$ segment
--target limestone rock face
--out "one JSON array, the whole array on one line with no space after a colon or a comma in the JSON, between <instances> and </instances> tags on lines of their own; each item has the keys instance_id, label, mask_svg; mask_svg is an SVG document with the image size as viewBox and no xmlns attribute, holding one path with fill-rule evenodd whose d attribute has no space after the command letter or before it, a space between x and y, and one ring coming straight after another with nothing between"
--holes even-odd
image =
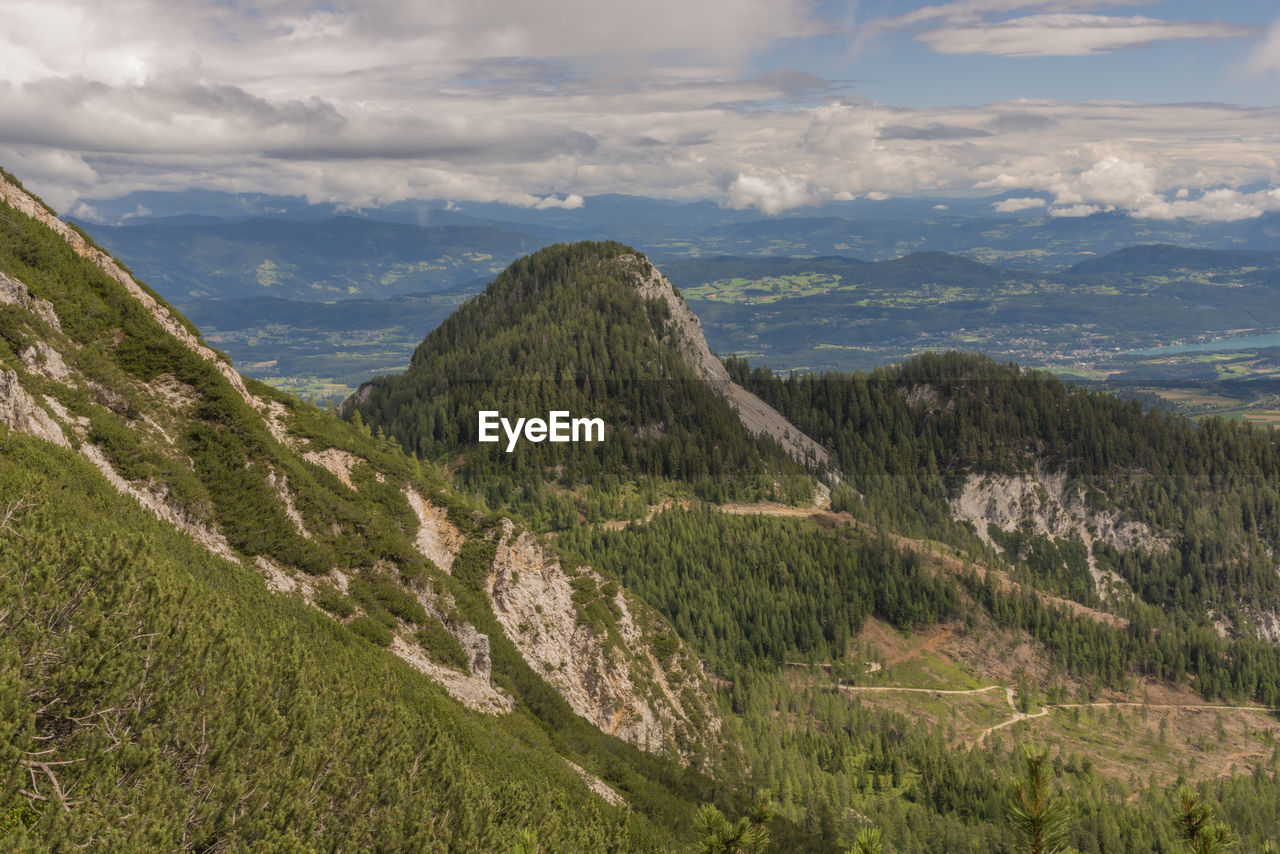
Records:
<instances>
[{"instance_id":1,"label":"limestone rock face","mask_svg":"<svg viewBox=\"0 0 1280 854\"><path fill-rule=\"evenodd\" d=\"M492 667L489 637L477 630L473 626L464 623L454 627L450 627L466 653L468 658L469 668L473 676L487 682L491 678Z\"/></svg>"},{"instance_id":2,"label":"limestone rock face","mask_svg":"<svg viewBox=\"0 0 1280 854\"><path fill-rule=\"evenodd\" d=\"M18 305L28 309L45 323L55 329L61 329L60 323L51 303L46 300L32 295L25 285L20 282L0 273L0 304Z\"/></svg>"},{"instance_id":3,"label":"limestone rock face","mask_svg":"<svg viewBox=\"0 0 1280 854\"><path fill-rule=\"evenodd\" d=\"M586 621L574 600L576 579L588 580L593 589L608 590L608 582L588 567L575 568L572 575L532 534L516 531L510 520L504 520L487 588L494 612L507 635L531 667L562 694L573 710L598 728L649 751L687 759L717 737L721 723L705 687L700 666L689 657L678 655L665 664L657 661L637 620L637 613L620 589L612 594L612 611L616 616L614 630L605 630Z\"/></svg>"},{"instance_id":4,"label":"limestone rock face","mask_svg":"<svg viewBox=\"0 0 1280 854\"><path fill-rule=\"evenodd\" d=\"M1033 472L1016 476L971 474L951 502L952 516L960 521L971 521L982 541L994 546L987 529L989 523L1009 532L1028 524L1032 533L1060 540L1077 540L1086 546L1089 568L1099 595L1104 599L1113 598L1117 589L1125 590L1128 586L1114 573L1100 571L1092 552L1093 542L1101 540L1122 551L1139 549L1158 552L1169 548L1169 538L1159 536L1143 523L1122 519L1117 513L1089 507L1080 486L1070 484L1065 472L1053 472L1038 464Z\"/></svg>"},{"instance_id":5,"label":"limestone rock face","mask_svg":"<svg viewBox=\"0 0 1280 854\"><path fill-rule=\"evenodd\" d=\"M446 509L430 504L414 489L406 489L405 495L419 522L419 527L415 540L415 545L418 551L446 572L450 572L455 559L465 541L465 536L448 520Z\"/></svg>"},{"instance_id":6,"label":"limestone rock face","mask_svg":"<svg viewBox=\"0 0 1280 854\"><path fill-rule=\"evenodd\" d=\"M673 337L685 364L701 379L723 396L736 409L743 424L752 435L768 435L778 442L794 459L813 468L830 464L828 452L789 421L780 413L753 393L732 382L723 364L709 349L699 320L675 290L673 285L653 266L637 256L623 256L617 260L632 270L638 295L647 300L662 300L668 306Z\"/></svg>"},{"instance_id":7,"label":"limestone rock face","mask_svg":"<svg viewBox=\"0 0 1280 854\"><path fill-rule=\"evenodd\" d=\"M57 422L42 408L35 401L21 385L17 373L11 370L0 371L0 423L6 424L9 428L66 447L70 445Z\"/></svg>"},{"instance_id":8,"label":"limestone rock face","mask_svg":"<svg viewBox=\"0 0 1280 854\"><path fill-rule=\"evenodd\" d=\"M22 362L31 370L55 381L66 382L70 379L70 372L62 358L60 353L44 341L38 341L23 350L19 355Z\"/></svg>"}]
</instances>

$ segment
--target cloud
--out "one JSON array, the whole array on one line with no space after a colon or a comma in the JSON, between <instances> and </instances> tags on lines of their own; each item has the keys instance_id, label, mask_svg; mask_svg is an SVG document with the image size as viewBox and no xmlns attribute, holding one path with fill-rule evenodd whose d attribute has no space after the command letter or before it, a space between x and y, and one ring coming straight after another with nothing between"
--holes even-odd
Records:
<instances>
[{"instance_id":1,"label":"cloud","mask_svg":"<svg viewBox=\"0 0 1280 854\"><path fill-rule=\"evenodd\" d=\"M656 0L641 12L577 0L410 3L405 0L335 0L318 10L312 0L273 0L253 6L192 0L132 0L108 8L82 0L9 0L0 42L0 161L61 210L138 190L203 189L287 194L357 207L421 198L500 202L528 207L570 207L590 194L615 192L684 199L703 198L771 214L832 200L1001 191L1020 198L1043 193L1060 210L1086 204L1144 215L1236 216L1272 203L1254 192L1235 199L1209 195L1224 188L1277 183L1280 111L1207 104L1076 103L1027 99L966 106L907 109L857 96L848 83L769 62L833 27L808 0ZM1100 18L1086 13L1117 4L1068 0L968 0L925 7L888 24L919 34L987 28L990 16L1030 12L1024 20Z\"/></svg>"},{"instance_id":2,"label":"cloud","mask_svg":"<svg viewBox=\"0 0 1280 854\"><path fill-rule=\"evenodd\" d=\"M1054 207L1049 210L1049 215L1053 217L1071 218L1086 217L1100 212L1104 209L1096 205L1079 204L1063 207Z\"/></svg>"},{"instance_id":3,"label":"cloud","mask_svg":"<svg viewBox=\"0 0 1280 854\"><path fill-rule=\"evenodd\" d=\"M1040 56L1085 56L1144 46L1167 40L1238 38L1256 34L1258 28L1219 21L1206 22L1170 21L1140 16L1122 17L1082 14L1046 14L1020 17L1002 21L944 25L918 34L914 37L937 52L951 54L986 54L1021 57Z\"/></svg>"},{"instance_id":4,"label":"cloud","mask_svg":"<svg viewBox=\"0 0 1280 854\"><path fill-rule=\"evenodd\" d=\"M574 210L580 208L584 205L584 200L582 196L575 194L569 194L562 197L552 195L545 197L537 202L533 207L539 210L553 209Z\"/></svg>"},{"instance_id":5,"label":"cloud","mask_svg":"<svg viewBox=\"0 0 1280 854\"><path fill-rule=\"evenodd\" d=\"M992 131L976 128L944 125L936 122L924 126L898 125L887 125L879 132L879 138L887 140L900 139L923 140L933 140L960 139L990 136Z\"/></svg>"},{"instance_id":6,"label":"cloud","mask_svg":"<svg viewBox=\"0 0 1280 854\"><path fill-rule=\"evenodd\" d=\"M768 178L752 175L739 174L728 188L726 206L732 209L742 209L753 207L768 215L774 215L791 208L814 204L823 200L822 196L806 184L782 173Z\"/></svg>"},{"instance_id":7,"label":"cloud","mask_svg":"<svg viewBox=\"0 0 1280 854\"><path fill-rule=\"evenodd\" d=\"M1043 199L1035 197L1013 197L996 202L992 206L997 212L1008 213L1043 207L1047 206L1047 202Z\"/></svg>"},{"instance_id":8,"label":"cloud","mask_svg":"<svg viewBox=\"0 0 1280 854\"><path fill-rule=\"evenodd\" d=\"M1199 199L1191 199L1179 192L1172 201L1157 197L1149 200L1133 211L1135 216L1157 219L1169 219L1191 217L1217 221L1231 221L1256 218L1267 212L1280 211L1280 189L1265 190L1247 194L1231 188L1220 188L1204 192Z\"/></svg>"},{"instance_id":9,"label":"cloud","mask_svg":"<svg viewBox=\"0 0 1280 854\"><path fill-rule=\"evenodd\" d=\"M1280 21L1276 21L1269 30L1265 39L1263 39L1250 55L1248 63L1249 69L1256 74L1280 73Z\"/></svg>"},{"instance_id":10,"label":"cloud","mask_svg":"<svg viewBox=\"0 0 1280 854\"><path fill-rule=\"evenodd\" d=\"M1051 127L1056 124L1056 120L1047 116L1025 112L1008 112L996 116L989 121L987 125L990 130L1000 133L1012 133L1041 131Z\"/></svg>"},{"instance_id":11,"label":"cloud","mask_svg":"<svg viewBox=\"0 0 1280 854\"><path fill-rule=\"evenodd\" d=\"M1129 6L1160 2L1160 0L1072 0L959 0L954 2L926 6L902 15L877 21L877 26L884 28L903 28L937 21L962 22L981 21L985 15L1051 8L1056 12L1089 11L1112 6Z\"/></svg>"}]
</instances>

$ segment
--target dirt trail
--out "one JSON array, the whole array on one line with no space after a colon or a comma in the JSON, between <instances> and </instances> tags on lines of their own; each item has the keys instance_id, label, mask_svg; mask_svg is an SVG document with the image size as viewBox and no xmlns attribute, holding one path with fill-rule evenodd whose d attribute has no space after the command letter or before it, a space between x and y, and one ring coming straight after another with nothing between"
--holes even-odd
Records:
<instances>
[{"instance_id":1,"label":"dirt trail","mask_svg":"<svg viewBox=\"0 0 1280 854\"><path fill-rule=\"evenodd\" d=\"M1244 711L1256 713L1280 714L1280 709L1246 705L1212 704L1161 704L1132 701L1103 701L1088 703L1068 703L1044 704L1037 713L1022 712L1017 708L1014 687L994 684L974 689L945 689L880 686L856 686L838 685L840 691L851 693L886 693L890 692L913 693L924 693L936 695L974 695L1003 689L1011 713L1010 717L981 731L969 744L981 745L992 732L1009 727L1023 721L1047 716L1052 711L1060 711L1076 708L1098 708L1121 707L1192 711Z\"/></svg>"},{"instance_id":2,"label":"dirt trail","mask_svg":"<svg viewBox=\"0 0 1280 854\"><path fill-rule=\"evenodd\" d=\"M838 685L840 690L853 693L870 692L894 692L963 695L971 695L989 692L994 690L998 690L1003 686L993 685L972 689L951 689L921 688L886 686L858 686ZM1012 692L1011 688L1006 690Z\"/></svg>"},{"instance_id":3,"label":"dirt trail","mask_svg":"<svg viewBox=\"0 0 1280 854\"><path fill-rule=\"evenodd\" d=\"M678 507L683 510L688 510L691 505L690 499L684 499L677 501L673 499L667 499L660 503L648 506L646 513L642 519L628 520L611 520L600 523L599 527L604 530L622 530L632 523L642 524L651 522L655 516L674 507Z\"/></svg>"}]
</instances>

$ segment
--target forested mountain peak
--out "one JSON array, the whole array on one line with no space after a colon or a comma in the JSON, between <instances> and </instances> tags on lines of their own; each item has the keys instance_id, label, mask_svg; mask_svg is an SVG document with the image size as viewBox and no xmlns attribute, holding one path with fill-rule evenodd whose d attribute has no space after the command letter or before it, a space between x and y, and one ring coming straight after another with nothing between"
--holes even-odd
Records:
<instances>
[{"instance_id":1,"label":"forested mountain peak","mask_svg":"<svg viewBox=\"0 0 1280 854\"><path fill-rule=\"evenodd\" d=\"M731 380L721 362L708 350L699 322L669 281L641 254L619 243L558 244L518 260L422 341L404 374L378 378L364 385L342 408L422 457L452 462L462 453L460 477L484 490L496 507L511 503L551 527L562 527L575 508L564 492L548 496L546 489L613 483L612 496L622 479L681 484L708 499L756 497L807 501L815 487L809 473L827 470L827 452L760 399ZM510 451L500 444L479 444L478 410L494 410L511 417L539 417L554 409L605 421L605 441L598 444L518 444Z\"/></svg>"}]
</instances>

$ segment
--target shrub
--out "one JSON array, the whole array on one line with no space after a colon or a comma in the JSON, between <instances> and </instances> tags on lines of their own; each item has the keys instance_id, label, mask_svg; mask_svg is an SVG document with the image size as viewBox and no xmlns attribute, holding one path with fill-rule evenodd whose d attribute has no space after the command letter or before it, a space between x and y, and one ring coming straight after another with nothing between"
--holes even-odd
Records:
<instances>
[{"instance_id":1,"label":"shrub","mask_svg":"<svg viewBox=\"0 0 1280 854\"><path fill-rule=\"evenodd\" d=\"M391 643L392 637L391 630L375 619L362 614L350 623L349 627L354 633L379 646L386 647Z\"/></svg>"},{"instance_id":2,"label":"shrub","mask_svg":"<svg viewBox=\"0 0 1280 854\"><path fill-rule=\"evenodd\" d=\"M469 670L468 656L458 640L438 619L427 617L416 637L429 656L439 663L465 671Z\"/></svg>"},{"instance_id":3,"label":"shrub","mask_svg":"<svg viewBox=\"0 0 1280 854\"><path fill-rule=\"evenodd\" d=\"M351 616L356 611L356 604L350 597L333 588L322 585L316 588L315 602L318 606L341 619Z\"/></svg>"}]
</instances>

